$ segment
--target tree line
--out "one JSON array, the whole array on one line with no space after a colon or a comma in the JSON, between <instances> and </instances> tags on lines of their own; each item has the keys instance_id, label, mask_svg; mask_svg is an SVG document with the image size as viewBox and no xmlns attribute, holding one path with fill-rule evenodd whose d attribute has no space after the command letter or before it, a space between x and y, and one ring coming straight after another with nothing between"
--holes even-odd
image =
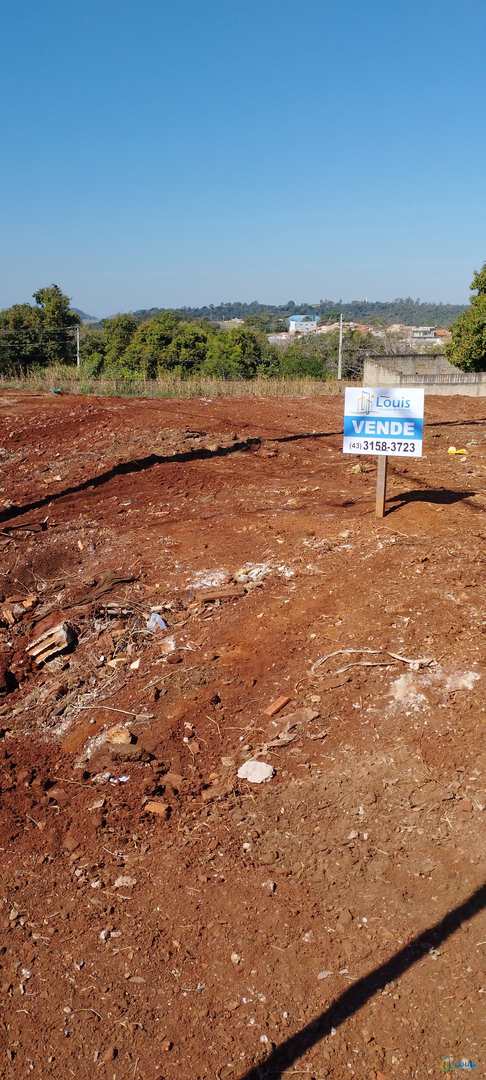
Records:
<instances>
[{"instance_id":1,"label":"tree line","mask_svg":"<svg viewBox=\"0 0 486 1080\"><path fill-rule=\"evenodd\" d=\"M298 337L283 350L269 342L261 312L253 309L242 323L222 328L214 318L192 317L196 308L174 311L158 309L154 312L122 313L88 326L82 325L79 314L71 309L69 297L56 284L38 289L33 296L34 304L17 304L0 311L0 375L26 374L29 370L58 363L76 364L78 333L81 365L86 375L128 379L135 378L154 379L161 375L172 374L183 378L198 374L229 379L268 376L329 378L335 375L338 349L338 332ZM463 370L486 371L486 267L485 263L481 270L475 273L471 285L472 298L469 307L460 309L452 328L452 339L447 350L450 361ZM384 352L385 344L370 335L347 330L344 343L344 375L359 375L366 354Z\"/></svg>"},{"instance_id":2,"label":"tree line","mask_svg":"<svg viewBox=\"0 0 486 1080\"><path fill-rule=\"evenodd\" d=\"M76 364L76 343L75 330L79 329L80 360L83 373L91 377L134 379L152 379L168 374L184 378L195 374L230 379L242 378L251 379L258 375L291 377L300 375L318 378L329 378L336 373L338 346L337 331L321 336L310 335L295 340L286 349L278 348L268 341L267 333L250 321L224 328L214 321L184 318L181 312L161 310L151 317L143 318L139 314L121 313L94 325L81 325L79 315L70 309L70 301L57 284L36 291L33 304L16 305L0 312L0 372L4 374L23 373L58 362ZM349 373L358 370L366 354L379 349L379 343L370 336L348 331L345 337L345 357Z\"/></svg>"},{"instance_id":3,"label":"tree line","mask_svg":"<svg viewBox=\"0 0 486 1080\"><path fill-rule=\"evenodd\" d=\"M311 314L323 322L334 322L342 311L345 321L364 322L371 325L384 326L400 323L407 325L429 325L447 327L465 310L465 305L457 305L429 302L409 297L386 301L355 300L350 302L323 299L316 303L296 303L292 299L281 305L262 304L256 300L248 303L238 301L198 307L183 307L175 310L187 321L197 320L221 321L239 318L267 333L287 329L287 318L294 314ZM147 319L156 316L163 308L140 309L133 314L138 318Z\"/></svg>"},{"instance_id":4,"label":"tree line","mask_svg":"<svg viewBox=\"0 0 486 1080\"><path fill-rule=\"evenodd\" d=\"M168 373L184 378L196 374L227 379L251 379L258 375L287 377L303 375L318 378L332 377L336 370L338 347L338 332L323 336L310 335L297 339L284 349L276 347L261 330L245 323L223 328L206 320L186 321L179 313L164 311L140 323L133 315L121 314L105 320L100 327L85 329L81 344L82 363L90 374L124 378L141 377L149 379ZM348 363L358 364L371 349L376 349L376 340L370 336L353 332L346 335L346 357Z\"/></svg>"}]
</instances>

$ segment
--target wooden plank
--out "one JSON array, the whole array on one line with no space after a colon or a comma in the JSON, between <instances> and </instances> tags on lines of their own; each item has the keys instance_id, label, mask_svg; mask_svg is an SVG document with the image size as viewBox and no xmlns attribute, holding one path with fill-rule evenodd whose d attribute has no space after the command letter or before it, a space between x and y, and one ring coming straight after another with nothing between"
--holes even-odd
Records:
<instances>
[{"instance_id":1,"label":"wooden plank","mask_svg":"<svg viewBox=\"0 0 486 1080\"><path fill-rule=\"evenodd\" d=\"M198 590L195 592L194 599L206 604L218 601L228 600L240 598L246 594L246 589L244 586L230 585L231 586L209 588L205 590Z\"/></svg>"},{"instance_id":2,"label":"wooden plank","mask_svg":"<svg viewBox=\"0 0 486 1080\"><path fill-rule=\"evenodd\" d=\"M276 714L290 702L291 698L287 695L281 695L267 707L264 711L264 715L271 717L275 716Z\"/></svg>"},{"instance_id":3,"label":"wooden plank","mask_svg":"<svg viewBox=\"0 0 486 1080\"><path fill-rule=\"evenodd\" d=\"M376 517L383 518L385 513L386 487L387 481L388 455L379 455L377 462L377 473L376 496Z\"/></svg>"}]
</instances>

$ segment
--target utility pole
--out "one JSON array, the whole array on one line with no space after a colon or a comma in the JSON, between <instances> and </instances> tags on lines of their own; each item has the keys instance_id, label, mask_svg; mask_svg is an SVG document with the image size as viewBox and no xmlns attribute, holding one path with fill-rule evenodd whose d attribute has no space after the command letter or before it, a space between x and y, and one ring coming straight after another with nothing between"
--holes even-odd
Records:
<instances>
[{"instance_id":1,"label":"utility pole","mask_svg":"<svg viewBox=\"0 0 486 1080\"><path fill-rule=\"evenodd\" d=\"M338 360L338 368L337 377L339 381L342 380L342 358L343 336L343 316L342 311L340 315L339 328L339 337Z\"/></svg>"},{"instance_id":2,"label":"utility pole","mask_svg":"<svg viewBox=\"0 0 486 1080\"><path fill-rule=\"evenodd\" d=\"M80 334L79 325L76 328L76 365L79 369L80 365Z\"/></svg>"}]
</instances>

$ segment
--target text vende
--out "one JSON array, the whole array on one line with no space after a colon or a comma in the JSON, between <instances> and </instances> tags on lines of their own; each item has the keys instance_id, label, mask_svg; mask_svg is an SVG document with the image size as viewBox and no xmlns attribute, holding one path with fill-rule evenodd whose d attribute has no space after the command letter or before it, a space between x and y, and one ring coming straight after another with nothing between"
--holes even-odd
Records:
<instances>
[{"instance_id":1,"label":"text vende","mask_svg":"<svg viewBox=\"0 0 486 1080\"><path fill-rule=\"evenodd\" d=\"M352 430L352 434L364 436L386 436L416 437L417 433L414 421L394 419L386 420L366 418L367 419L351 419Z\"/></svg>"}]
</instances>

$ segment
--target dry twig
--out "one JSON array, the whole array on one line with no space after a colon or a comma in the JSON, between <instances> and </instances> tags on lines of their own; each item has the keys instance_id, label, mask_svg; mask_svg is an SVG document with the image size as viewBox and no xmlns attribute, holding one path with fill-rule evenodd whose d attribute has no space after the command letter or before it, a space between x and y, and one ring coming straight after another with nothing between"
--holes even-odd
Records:
<instances>
[{"instance_id":1,"label":"dry twig","mask_svg":"<svg viewBox=\"0 0 486 1080\"><path fill-rule=\"evenodd\" d=\"M79 706L80 711L87 711L95 709L103 709L127 716L139 720L150 720L154 718L154 714L140 714L133 711L129 711L100 703L95 703L92 705Z\"/></svg>"},{"instance_id":2,"label":"dry twig","mask_svg":"<svg viewBox=\"0 0 486 1080\"><path fill-rule=\"evenodd\" d=\"M409 666L412 670L417 671L421 668L430 666L434 661L428 658L411 659L398 654L393 653L386 649L380 649L364 647L362 648L344 648L336 650L317 659L312 665L310 671L310 675L315 675L319 668L323 667L330 659L340 655L361 655L365 654L382 655L384 654L391 657L391 661L353 661L333 673L335 674L342 674L351 667L356 666L393 666L393 664L399 662Z\"/></svg>"}]
</instances>

